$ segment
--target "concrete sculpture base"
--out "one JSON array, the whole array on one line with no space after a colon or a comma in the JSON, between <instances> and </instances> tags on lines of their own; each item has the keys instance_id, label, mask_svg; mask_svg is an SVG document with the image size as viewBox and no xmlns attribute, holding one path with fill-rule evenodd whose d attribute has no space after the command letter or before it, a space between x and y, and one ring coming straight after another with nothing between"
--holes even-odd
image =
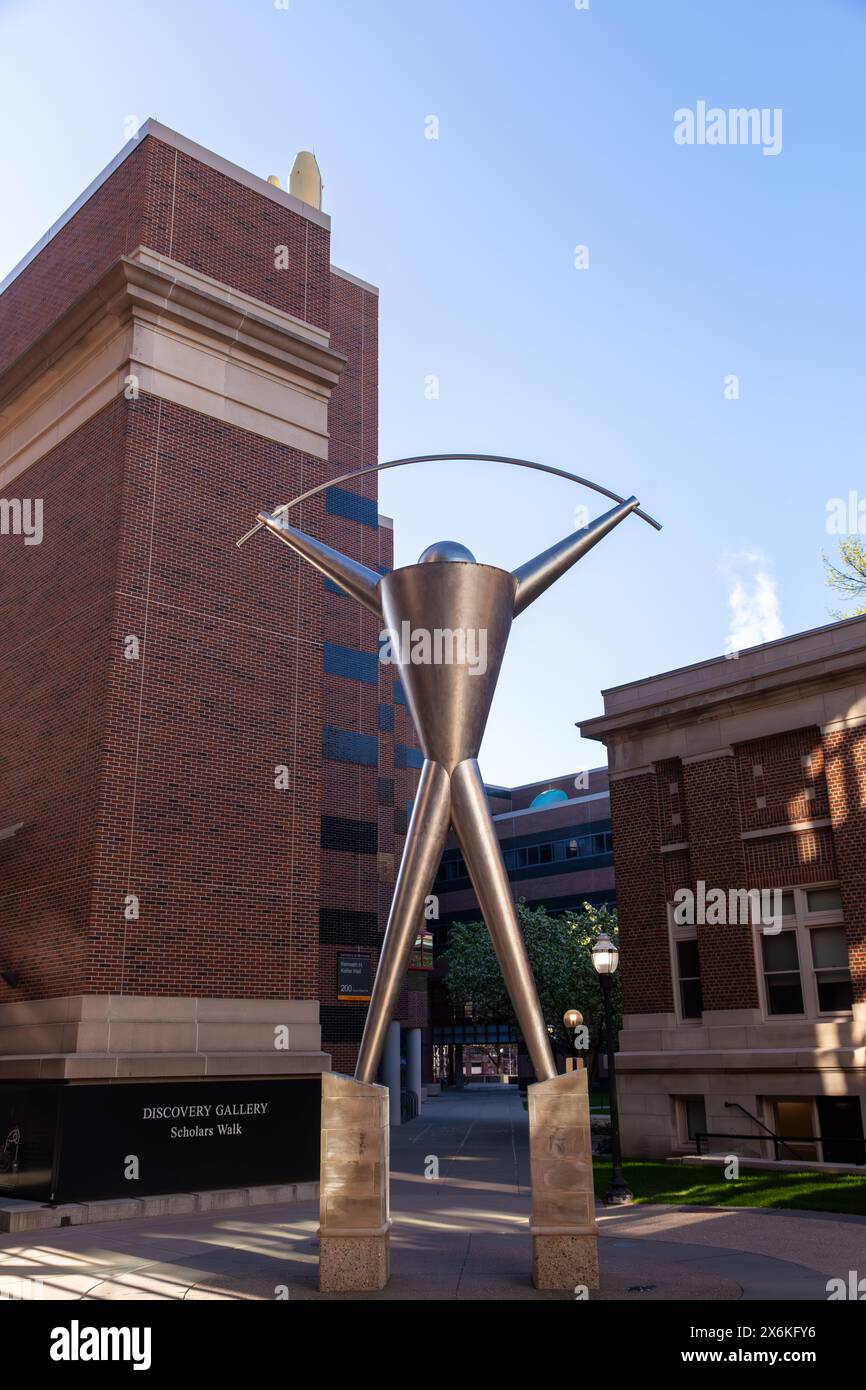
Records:
<instances>
[{"instance_id":1,"label":"concrete sculpture base","mask_svg":"<svg viewBox=\"0 0 866 1390\"><path fill-rule=\"evenodd\" d=\"M575 1070L547 1081L528 1086L528 1098L532 1195L531 1229L533 1248L533 1284L540 1289L598 1288L597 1242L587 1079L582 1062Z\"/></svg>"},{"instance_id":2,"label":"concrete sculpture base","mask_svg":"<svg viewBox=\"0 0 866 1390\"><path fill-rule=\"evenodd\" d=\"M386 1087L362 1083L335 1073L322 1074L320 1198L320 1230L319 1287L322 1292L372 1291L385 1287L389 1277L389 1093Z\"/></svg>"}]
</instances>

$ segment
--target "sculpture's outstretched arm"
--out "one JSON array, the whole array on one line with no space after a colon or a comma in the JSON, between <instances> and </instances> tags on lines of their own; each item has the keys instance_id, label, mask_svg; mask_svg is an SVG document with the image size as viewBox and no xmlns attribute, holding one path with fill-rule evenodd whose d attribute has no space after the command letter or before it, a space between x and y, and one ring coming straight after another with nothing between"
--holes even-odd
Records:
<instances>
[{"instance_id":1,"label":"sculpture's outstretched arm","mask_svg":"<svg viewBox=\"0 0 866 1390\"><path fill-rule=\"evenodd\" d=\"M343 589L350 596L381 618L382 612L379 590L380 575L359 562L291 526L280 516L262 512L256 518L279 539Z\"/></svg>"},{"instance_id":2,"label":"sculpture's outstretched arm","mask_svg":"<svg viewBox=\"0 0 866 1390\"><path fill-rule=\"evenodd\" d=\"M640 506L638 499L631 497L595 520L586 527L565 538L512 573L517 583L513 615L518 616L525 609L628 515Z\"/></svg>"}]
</instances>

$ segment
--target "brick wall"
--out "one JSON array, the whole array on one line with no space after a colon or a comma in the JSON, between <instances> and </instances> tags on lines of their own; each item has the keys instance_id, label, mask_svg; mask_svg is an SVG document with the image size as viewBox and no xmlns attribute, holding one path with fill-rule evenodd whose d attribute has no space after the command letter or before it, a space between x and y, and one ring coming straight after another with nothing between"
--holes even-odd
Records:
<instances>
[{"instance_id":1,"label":"brick wall","mask_svg":"<svg viewBox=\"0 0 866 1390\"><path fill-rule=\"evenodd\" d=\"M708 889L748 888L737 798L736 764L733 756L718 756L683 765L683 775L689 830L690 860L693 884L702 879ZM704 923L696 927L705 1010L757 1007L758 1000L751 930L749 925Z\"/></svg>"},{"instance_id":2,"label":"brick wall","mask_svg":"<svg viewBox=\"0 0 866 1390\"><path fill-rule=\"evenodd\" d=\"M855 1002L866 1003L866 831L866 728L860 727L827 732L824 736L828 798L841 885L849 958Z\"/></svg>"},{"instance_id":3,"label":"brick wall","mask_svg":"<svg viewBox=\"0 0 866 1390\"><path fill-rule=\"evenodd\" d=\"M99 780L106 725L114 591L122 513L127 405L121 398L38 462L26 476L26 495L44 498L44 539L40 545L25 546L21 537L0 537L0 827L24 822L23 832L0 843L0 909L2 965L20 971L23 984L15 991L0 983L0 999L45 997L84 990L91 968L91 893L98 838Z\"/></svg>"},{"instance_id":4,"label":"brick wall","mask_svg":"<svg viewBox=\"0 0 866 1390\"><path fill-rule=\"evenodd\" d=\"M28 488L45 496L45 540L7 567L2 618L18 638L4 665L4 687L20 694L2 702L9 775L3 779L3 822L22 819L32 825L5 854L3 880L11 918L10 957L26 978L15 998L87 992L315 998L317 990L322 591L317 575L263 536L239 553L233 543L251 519L251 499L305 486L320 466L295 451L145 394L135 403L119 398L28 472ZM288 767L288 789L275 789L276 766ZM137 661L123 655L130 636L140 643ZM127 919L127 895L138 898L138 919Z\"/></svg>"},{"instance_id":5,"label":"brick wall","mask_svg":"<svg viewBox=\"0 0 866 1390\"><path fill-rule=\"evenodd\" d=\"M288 208L149 135L104 182L0 296L0 371L12 363L120 257L143 245L318 326L328 328L330 288L328 231ZM275 247L286 246L288 267L275 268Z\"/></svg>"},{"instance_id":6,"label":"brick wall","mask_svg":"<svg viewBox=\"0 0 866 1390\"><path fill-rule=\"evenodd\" d=\"M828 805L823 750L820 731L816 728L805 728L741 744L736 749L737 779L741 822L744 831L828 816Z\"/></svg>"},{"instance_id":7,"label":"brick wall","mask_svg":"<svg viewBox=\"0 0 866 1390\"><path fill-rule=\"evenodd\" d=\"M667 914L662 857L660 853L661 835L658 789L654 772L611 781L610 791L614 846L618 916L622 937L621 972L627 1010L631 1013L667 1012L673 1009L669 954Z\"/></svg>"}]
</instances>

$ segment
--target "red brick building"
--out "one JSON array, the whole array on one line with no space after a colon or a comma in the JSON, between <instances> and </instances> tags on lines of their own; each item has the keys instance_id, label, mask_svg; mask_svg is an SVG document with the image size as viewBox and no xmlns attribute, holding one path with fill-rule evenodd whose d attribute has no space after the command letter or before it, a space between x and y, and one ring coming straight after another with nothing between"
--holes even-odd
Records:
<instances>
[{"instance_id":1,"label":"red brick building","mask_svg":"<svg viewBox=\"0 0 866 1390\"><path fill-rule=\"evenodd\" d=\"M0 722L0 1082L72 1084L198 1078L315 1078L323 1068L352 1069L365 1009L338 999L338 956L376 956L418 764L410 720L391 668L378 663L376 621L265 534L236 549L257 511L377 458L377 291L329 262L330 220L322 211L150 121L3 284L0 296L0 575ZM392 531L378 515L375 475L330 489L297 511L298 524L376 569L392 565ZM21 505L38 500L43 512L41 544L15 531Z\"/></svg>"},{"instance_id":2,"label":"red brick building","mask_svg":"<svg viewBox=\"0 0 866 1390\"><path fill-rule=\"evenodd\" d=\"M710 1132L709 1149L770 1159L863 1164L866 1093L866 619L857 618L606 691L603 716L581 723L582 734L608 746L625 1014L618 1063L626 1154L664 1156L694 1147L696 1132ZM767 1131L790 1141L777 1147Z\"/></svg>"}]
</instances>

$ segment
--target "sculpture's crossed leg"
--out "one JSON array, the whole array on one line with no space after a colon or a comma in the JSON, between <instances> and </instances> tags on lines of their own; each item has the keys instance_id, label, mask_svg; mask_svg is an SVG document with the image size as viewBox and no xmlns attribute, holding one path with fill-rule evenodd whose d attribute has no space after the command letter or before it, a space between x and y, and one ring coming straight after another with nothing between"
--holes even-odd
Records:
<instances>
[{"instance_id":1,"label":"sculpture's crossed leg","mask_svg":"<svg viewBox=\"0 0 866 1390\"><path fill-rule=\"evenodd\" d=\"M355 1073L356 1080L370 1084L375 1078L384 1041L430 891L439 865L450 824L455 830L513 1007L539 1082L556 1076L556 1069L518 921L480 770L475 759L466 759L449 774L442 766L429 760L424 763L400 867Z\"/></svg>"}]
</instances>

